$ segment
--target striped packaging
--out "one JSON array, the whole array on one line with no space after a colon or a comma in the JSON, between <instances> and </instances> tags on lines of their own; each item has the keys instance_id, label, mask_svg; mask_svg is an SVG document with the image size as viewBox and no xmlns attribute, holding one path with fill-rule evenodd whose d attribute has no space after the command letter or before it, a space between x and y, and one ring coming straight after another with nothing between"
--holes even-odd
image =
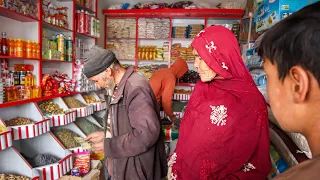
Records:
<instances>
[{"instance_id":1,"label":"striped packaging","mask_svg":"<svg viewBox=\"0 0 320 180\"><path fill-rule=\"evenodd\" d=\"M174 95L173 93L173 98L174 100L183 101L188 101L190 99L190 95L188 94L181 94L175 93Z\"/></svg>"},{"instance_id":2,"label":"striped packaging","mask_svg":"<svg viewBox=\"0 0 320 180\"><path fill-rule=\"evenodd\" d=\"M103 102L93 103L94 111L101 111L105 109L106 109L106 105L107 107L106 102L107 101L101 101Z\"/></svg>"},{"instance_id":3,"label":"striped packaging","mask_svg":"<svg viewBox=\"0 0 320 180\"><path fill-rule=\"evenodd\" d=\"M41 180L55 180L60 178L69 172L73 167L73 158L71 153L64 158L62 159L57 163L41 167L37 167L36 169L40 171Z\"/></svg>"},{"instance_id":4,"label":"striped packaging","mask_svg":"<svg viewBox=\"0 0 320 180\"><path fill-rule=\"evenodd\" d=\"M82 147L75 147L77 148L73 148L69 149L72 153L78 153L85 152Z\"/></svg>"},{"instance_id":5,"label":"striped packaging","mask_svg":"<svg viewBox=\"0 0 320 180\"><path fill-rule=\"evenodd\" d=\"M50 116L51 120L51 127L66 125L75 121L76 119L76 111L74 110L72 111L70 111L64 114L58 115L56 115Z\"/></svg>"},{"instance_id":6,"label":"striped packaging","mask_svg":"<svg viewBox=\"0 0 320 180\"><path fill-rule=\"evenodd\" d=\"M79 117L85 117L90 115L94 113L94 110L93 105L88 105L88 106L81 108L75 108L77 116L76 115L77 119Z\"/></svg>"},{"instance_id":7,"label":"striped packaging","mask_svg":"<svg viewBox=\"0 0 320 180\"><path fill-rule=\"evenodd\" d=\"M50 131L50 119L46 119L41 121L40 121L33 124L20 126L11 126L12 130L11 135L12 133L12 139L15 140L26 139L35 137L41 135Z\"/></svg>"},{"instance_id":8,"label":"striped packaging","mask_svg":"<svg viewBox=\"0 0 320 180\"><path fill-rule=\"evenodd\" d=\"M0 150L3 150L12 146L12 140L13 142L12 137L12 130L11 128L7 128L7 131L3 133L0 134Z\"/></svg>"}]
</instances>

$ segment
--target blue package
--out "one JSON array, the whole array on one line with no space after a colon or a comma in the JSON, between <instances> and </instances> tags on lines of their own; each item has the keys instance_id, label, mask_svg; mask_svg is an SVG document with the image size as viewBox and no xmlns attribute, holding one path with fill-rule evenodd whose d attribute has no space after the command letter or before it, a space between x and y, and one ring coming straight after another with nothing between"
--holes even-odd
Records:
<instances>
[{"instance_id":1,"label":"blue package","mask_svg":"<svg viewBox=\"0 0 320 180\"><path fill-rule=\"evenodd\" d=\"M122 5L121 8L123 10L129 9L127 8L131 5L128 3L126 3Z\"/></svg>"},{"instance_id":2,"label":"blue package","mask_svg":"<svg viewBox=\"0 0 320 180\"><path fill-rule=\"evenodd\" d=\"M258 32L263 31L268 29L281 20L286 17L308 5L312 4L319 1L320 0L256 0L254 1L255 7L255 12L256 32Z\"/></svg>"}]
</instances>

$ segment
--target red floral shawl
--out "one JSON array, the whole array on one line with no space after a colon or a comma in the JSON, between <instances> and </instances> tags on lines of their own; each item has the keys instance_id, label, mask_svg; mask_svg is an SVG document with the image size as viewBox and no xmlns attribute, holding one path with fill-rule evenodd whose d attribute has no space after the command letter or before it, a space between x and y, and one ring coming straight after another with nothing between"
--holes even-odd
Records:
<instances>
[{"instance_id":1,"label":"red floral shawl","mask_svg":"<svg viewBox=\"0 0 320 180\"><path fill-rule=\"evenodd\" d=\"M256 87L252 78L245 66L240 55L238 43L235 37L231 31L221 26L211 26L200 32L191 44L209 67L223 78L214 80L208 83L199 82L197 83L181 123L179 137L177 147L169 162L169 166L172 166L172 179L184 180L213 179L218 179L265 180L271 168L269 150L269 131L266 104L263 97Z\"/></svg>"}]
</instances>

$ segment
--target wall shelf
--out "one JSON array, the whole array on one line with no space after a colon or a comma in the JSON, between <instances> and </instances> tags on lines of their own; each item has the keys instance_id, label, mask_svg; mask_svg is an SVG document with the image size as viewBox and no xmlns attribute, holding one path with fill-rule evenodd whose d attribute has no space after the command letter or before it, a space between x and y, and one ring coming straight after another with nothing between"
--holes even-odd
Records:
<instances>
[{"instance_id":1,"label":"wall shelf","mask_svg":"<svg viewBox=\"0 0 320 180\"><path fill-rule=\"evenodd\" d=\"M30 16L25 15L21 13L11 10L6 8L0 7L0 16L3 16L8 18L11 19L22 22L38 22L39 20Z\"/></svg>"},{"instance_id":2,"label":"wall shelf","mask_svg":"<svg viewBox=\"0 0 320 180\"><path fill-rule=\"evenodd\" d=\"M73 31L69 29L55 25L42 21L41 24L42 22L42 27L46 29L47 29L58 32L70 32L72 33Z\"/></svg>"}]
</instances>

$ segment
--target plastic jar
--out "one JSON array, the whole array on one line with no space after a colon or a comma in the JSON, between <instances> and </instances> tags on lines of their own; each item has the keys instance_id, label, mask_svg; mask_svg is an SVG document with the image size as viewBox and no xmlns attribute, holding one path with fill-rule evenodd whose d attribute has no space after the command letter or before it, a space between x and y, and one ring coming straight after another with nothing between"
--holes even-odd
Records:
<instances>
[{"instance_id":1,"label":"plastic jar","mask_svg":"<svg viewBox=\"0 0 320 180\"><path fill-rule=\"evenodd\" d=\"M33 54L32 49L32 43L29 39L27 42L26 40L26 58L33 58L33 55L32 52Z\"/></svg>"},{"instance_id":2,"label":"plastic jar","mask_svg":"<svg viewBox=\"0 0 320 180\"><path fill-rule=\"evenodd\" d=\"M23 57L24 53L23 55L23 43L21 39L18 39L16 42L16 57Z\"/></svg>"},{"instance_id":3,"label":"plastic jar","mask_svg":"<svg viewBox=\"0 0 320 180\"><path fill-rule=\"evenodd\" d=\"M32 97L32 87L30 86L25 86L24 91L24 99L31 99Z\"/></svg>"},{"instance_id":4,"label":"plastic jar","mask_svg":"<svg viewBox=\"0 0 320 180\"><path fill-rule=\"evenodd\" d=\"M42 96L42 91L40 87L38 86L34 86L33 89L32 94L32 98L41 98L42 97L41 94Z\"/></svg>"}]
</instances>

